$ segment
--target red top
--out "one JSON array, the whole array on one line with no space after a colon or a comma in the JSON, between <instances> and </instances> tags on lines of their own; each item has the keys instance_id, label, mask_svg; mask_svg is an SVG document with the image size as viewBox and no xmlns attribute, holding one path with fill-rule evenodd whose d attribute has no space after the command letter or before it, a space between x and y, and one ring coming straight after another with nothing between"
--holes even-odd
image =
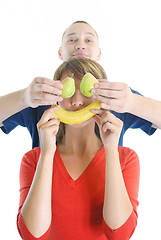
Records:
<instances>
[{"instance_id":1,"label":"red top","mask_svg":"<svg viewBox=\"0 0 161 240\"><path fill-rule=\"evenodd\" d=\"M39 157L40 152L40 148L35 148L24 155L21 165L20 176L20 202L17 220L18 229L23 240L33 240L37 239L42 240L111 240L128 240L131 236L136 226L137 220L137 213L136 209L138 204L137 198L138 196L139 174L139 161L135 152L129 148L119 147L120 162L125 183L133 208L133 212L125 223L119 228L113 231L105 222L103 218L103 205L104 197L105 175L105 157L104 146L97 153L80 177L76 180L72 179L66 169L57 148L54 158L53 165L52 201L52 221L50 226L46 233L39 238L35 238L29 231L26 226L20 213L23 204L29 191Z\"/></svg>"}]
</instances>

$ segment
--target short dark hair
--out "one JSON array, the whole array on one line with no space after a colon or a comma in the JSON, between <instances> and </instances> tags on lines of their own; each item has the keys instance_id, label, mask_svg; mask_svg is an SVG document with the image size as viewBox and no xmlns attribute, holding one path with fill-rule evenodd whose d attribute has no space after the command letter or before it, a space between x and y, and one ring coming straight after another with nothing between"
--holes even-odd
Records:
<instances>
[{"instance_id":1,"label":"short dark hair","mask_svg":"<svg viewBox=\"0 0 161 240\"><path fill-rule=\"evenodd\" d=\"M96 34L96 35L98 39L98 35L95 29L87 22L83 20L79 20L74 22L69 26L79 23L81 23L89 25L94 31ZM62 36L62 40L64 36L67 29L68 29L67 27Z\"/></svg>"}]
</instances>

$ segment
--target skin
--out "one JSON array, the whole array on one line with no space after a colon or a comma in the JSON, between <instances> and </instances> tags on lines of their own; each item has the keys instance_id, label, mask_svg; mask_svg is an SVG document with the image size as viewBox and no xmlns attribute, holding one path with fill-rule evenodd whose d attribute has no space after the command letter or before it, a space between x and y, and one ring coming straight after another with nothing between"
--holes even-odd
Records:
<instances>
[{"instance_id":1,"label":"skin","mask_svg":"<svg viewBox=\"0 0 161 240\"><path fill-rule=\"evenodd\" d=\"M59 56L60 59L64 61L68 60L71 57L82 57L89 58L93 60L97 61L100 59L101 53L99 46L98 38L96 33L92 27L86 24L82 23L78 23L71 25L65 32L62 41L61 47L60 47L58 52Z\"/></svg>"},{"instance_id":2,"label":"skin","mask_svg":"<svg viewBox=\"0 0 161 240\"><path fill-rule=\"evenodd\" d=\"M93 91L96 100L101 100L103 109L111 110L122 113L124 112L128 112L152 122L155 127L161 128L161 102L153 99L137 95L132 93L129 87L126 83L114 82L108 82L104 79L99 79L100 83L96 85ZM0 125L2 125L1 123L10 116L19 111L28 107L37 107L41 105L51 105L57 102L61 102L63 100L60 96L62 92L61 93L62 86L61 82L56 82L50 79L41 77L36 77L27 88L8 94L4 96L0 96ZM90 26L84 23L75 23L68 27L63 37L61 46L58 51L58 55L60 59L64 61L72 57L81 57L90 58L96 61L100 59L101 55L101 51L99 47L98 37L94 29Z\"/></svg>"},{"instance_id":3,"label":"skin","mask_svg":"<svg viewBox=\"0 0 161 240\"><path fill-rule=\"evenodd\" d=\"M65 166L70 175L75 181L83 172L97 152L103 145L105 149L106 161L106 170L105 193L103 209L103 216L105 221L112 229L116 229L126 222L133 210L124 182L120 165L118 150L118 142L123 123L111 113L105 110L100 116L96 116L86 122L74 125L69 125L65 124L65 135L62 144L58 145L59 150ZM41 149L41 153L35 173L35 175L30 189L21 211L24 220L30 232L36 237L40 237L46 232L50 225L51 221L51 195L53 159L56 148L56 136L59 126L59 121L54 118L52 113L57 107L53 107L45 111L37 126L40 138ZM74 96L61 102L61 106L66 110L74 111L84 107L94 101L94 99L84 97L79 89L80 80L75 78L76 90ZM97 122L99 127L102 141L96 136L94 131L95 121ZM85 161L81 162L83 158Z\"/></svg>"}]
</instances>

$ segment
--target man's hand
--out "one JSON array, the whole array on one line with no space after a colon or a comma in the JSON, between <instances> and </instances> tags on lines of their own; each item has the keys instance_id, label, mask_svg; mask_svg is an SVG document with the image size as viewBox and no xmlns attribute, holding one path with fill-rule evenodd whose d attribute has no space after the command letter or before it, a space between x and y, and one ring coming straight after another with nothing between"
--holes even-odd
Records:
<instances>
[{"instance_id":1,"label":"man's hand","mask_svg":"<svg viewBox=\"0 0 161 240\"><path fill-rule=\"evenodd\" d=\"M28 107L33 107L33 108L37 107L41 105L51 105L57 103L55 102L60 102L64 99L59 95L63 94L61 90L63 86L61 82L62 81L56 81L46 78L40 77L36 77L31 83L24 91L24 102L27 108Z\"/></svg>"},{"instance_id":2,"label":"man's hand","mask_svg":"<svg viewBox=\"0 0 161 240\"><path fill-rule=\"evenodd\" d=\"M114 82L108 82L108 81L104 79L100 79L98 84L95 85L95 87L92 91L93 94L95 99L101 102L101 106L102 108L108 110L112 110L121 113L126 112L130 112L131 107L133 103L133 95L134 95L128 85L124 83Z\"/></svg>"}]
</instances>

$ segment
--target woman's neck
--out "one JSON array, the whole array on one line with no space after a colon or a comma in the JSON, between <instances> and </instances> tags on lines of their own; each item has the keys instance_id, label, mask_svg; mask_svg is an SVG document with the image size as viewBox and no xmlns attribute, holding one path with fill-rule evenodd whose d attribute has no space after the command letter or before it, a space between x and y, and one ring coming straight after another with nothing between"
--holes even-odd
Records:
<instances>
[{"instance_id":1,"label":"woman's neck","mask_svg":"<svg viewBox=\"0 0 161 240\"><path fill-rule=\"evenodd\" d=\"M101 148L102 144L101 140L97 137L94 131L94 126L93 126L89 124L89 125L82 128L73 128L70 126L66 126L65 132L65 136L64 137L61 146L60 144L60 149L61 151L66 153L67 154L72 154L81 155L82 153L89 152L97 151Z\"/></svg>"}]
</instances>

